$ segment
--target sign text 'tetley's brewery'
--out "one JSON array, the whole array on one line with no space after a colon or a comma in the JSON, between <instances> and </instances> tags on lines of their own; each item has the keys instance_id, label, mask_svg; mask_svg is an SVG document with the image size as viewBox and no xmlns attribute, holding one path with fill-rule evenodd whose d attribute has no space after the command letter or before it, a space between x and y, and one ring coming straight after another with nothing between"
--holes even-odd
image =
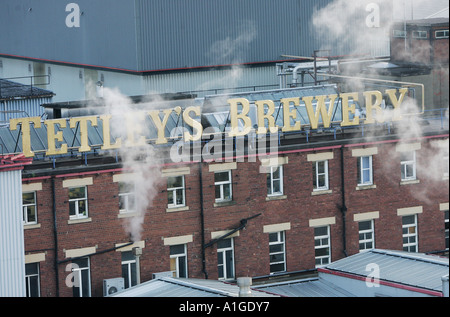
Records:
<instances>
[{"instance_id":1,"label":"sign text 'tetley's brewery'","mask_svg":"<svg viewBox=\"0 0 450 317\"><path fill-rule=\"evenodd\" d=\"M280 128L282 132L300 131L303 124L297 116L296 108L304 104L309 118L310 129L317 129L321 116L324 129L330 127L332 115L338 98L342 100L342 119L340 126L345 127L359 125L361 120L356 114L355 103L351 103L350 100L357 101L359 94L355 92L327 95L286 98L279 100L283 113L283 127L276 125L275 120L275 102L271 100L261 100L255 101L257 122L253 122L249 116L250 106L250 101L244 98L227 99L230 107L230 129L228 133L228 137L246 136L256 124L256 134L277 133ZM45 153L48 156L65 154L68 150L68 144L61 144L58 148L56 141L63 142L62 131L56 132L55 127L66 128L68 120L70 128L74 128L78 125L80 133L80 143L79 152L87 152L91 150L88 138L88 120L92 126L97 126L98 119L102 121L103 131L103 141L102 150L114 150L123 146L128 147L143 146L147 141L145 136L141 135L133 113L124 114L124 122L126 126L126 138L123 143L121 138L116 138L112 144L111 135L111 115L75 117L68 119L50 119L43 122L47 129L47 149ZM173 111L182 116L185 124L193 128L194 134L187 131L183 135L185 142L196 141L202 139L203 128L200 122L194 119L191 115L200 116L202 109L198 106L188 106L183 112L180 106L172 109L144 111L141 120L148 116L152 120L157 130L157 137L154 144L164 144L168 142L165 131L168 120ZM378 90L362 92L365 99L366 115L364 119L364 124L381 123L385 120L383 114L384 110L381 105L383 100L383 94ZM26 157L33 157L35 153L31 150L31 123L36 128L41 128L41 117L36 117L10 119L10 130L16 130L21 124L22 150ZM385 94L393 107L391 118L392 122L401 120L400 107L408 91L407 88L385 90ZM242 124L239 127L239 120Z\"/></svg>"}]
</instances>

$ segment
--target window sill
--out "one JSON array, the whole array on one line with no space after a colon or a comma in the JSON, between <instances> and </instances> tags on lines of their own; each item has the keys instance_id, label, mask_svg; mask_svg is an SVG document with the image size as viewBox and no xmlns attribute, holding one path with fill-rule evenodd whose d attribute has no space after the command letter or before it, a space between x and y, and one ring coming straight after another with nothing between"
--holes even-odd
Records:
<instances>
[{"instance_id":1,"label":"window sill","mask_svg":"<svg viewBox=\"0 0 450 317\"><path fill-rule=\"evenodd\" d=\"M268 196L266 197L266 201L270 201L279 200L287 199L287 195L271 195L273 196Z\"/></svg>"},{"instance_id":2,"label":"window sill","mask_svg":"<svg viewBox=\"0 0 450 317\"><path fill-rule=\"evenodd\" d=\"M24 224L24 230L32 229L36 229L41 227L41 224L37 223L39 224Z\"/></svg>"},{"instance_id":3,"label":"window sill","mask_svg":"<svg viewBox=\"0 0 450 317\"><path fill-rule=\"evenodd\" d=\"M73 224L84 223L91 222L92 220L91 216L86 218L74 219L69 219L67 223L69 224Z\"/></svg>"},{"instance_id":4,"label":"window sill","mask_svg":"<svg viewBox=\"0 0 450 317\"><path fill-rule=\"evenodd\" d=\"M138 215L137 212L119 212L118 217L119 218L126 218L133 217Z\"/></svg>"},{"instance_id":5,"label":"window sill","mask_svg":"<svg viewBox=\"0 0 450 317\"><path fill-rule=\"evenodd\" d=\"M236 204L236 202L232 200L228 200L230 201L222 201L216 202L214 203L214 207L220 207L227 206L231 206Z\"/></svg>"},{"instance_id":6,"label":"window sill","mask_svg":"<svg viewBox=\"0 0 450 317\"><path fill-rule=\"evenodd\" d=\"M414 180L402 180L400 183L400 185L405 185L416 184L420 183L420 180L416 179Z\"/></svg>"},{"instance_id":7,"label":"window sill","mask_svg":"<svg viewBox=\"0 0 450 317\"><path fill-rule=\"evenodd\" d=\"M182 206L178 207L170 207L166 209L166 212L172 212L187 211L189 210L189 206Z\"/></svg>"},{"instance_id":8,"label":"window sill","mask_svg":"<svg viewBox=\"0 0 450 317\"><path fill-rule=\"evenodd\" d=\"M312 192L311 195L314 196L318 195L331 194L332 192L332 190L316 190Z\"/></svg>"},{"instance_id":9,"label":"window sill","mask_svg":"<svg viewBox=\"0 0 450 317\"><path fill-rule=\"evenodd\" d=\"M376 187L376 185L374 184L370 184L372 185L358 185L356 188L357 191L362 190L375 189Z\"/></svg>"}]
</instances>

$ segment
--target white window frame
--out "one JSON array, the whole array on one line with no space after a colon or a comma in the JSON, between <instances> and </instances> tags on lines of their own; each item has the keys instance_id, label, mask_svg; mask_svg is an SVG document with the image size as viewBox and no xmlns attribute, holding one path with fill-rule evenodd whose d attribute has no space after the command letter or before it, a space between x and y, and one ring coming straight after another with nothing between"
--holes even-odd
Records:
<instances>
[{"instance_id":1,"label":"white window frame","mask_svg":"<svg viewBox=\"0 0 450 317\"><path fill-rule=\"evenodd\" d=\"M269 244L270 272L271 276L273 274L284 272L286 271L286 262L285 235L285 231L277 231L279 232L275 232L269 233ZM275 256L280 254L284 255L283 256L283 260L282 261L278 261L272 262L271 256ZM281 251L271 252L270 250L270 246L281 245L282 249ZM283 270L279 270L272 272L272 265L280 265L278 264L283 264ZM270 242L270 235L276 235L276 241L274 241Z\"/></svg>"},{"instance_id":2,"label":"white window frame","mask_svg":"<svg viewBox=\"0 0 450 317\"><path fill-rule=\"evenodd\" d=\"M417 214L411 214L413 215L408 215L402 216L402 240L406 239L409 240L405 243L403 240L403 250L409 252L418 252L418 231L417 218ZM413 223L403 224L403 222L406 217L413 217L414 221ZM411 251L411 247L415 247L415 251ZM411 242L409 239L414 238L415 241ZM409 232L413 229L414 227L413 232ZM403 231L407 231L406 233Z\"/></svg>"},{"instance_id":3,"label":"white window frame","mask_svg":"<svg viewBox=\"0 0 450 317\"><path fill-rule=\"evenodd\" d=\"M412 38L417 39L428 39L428 31L422 30L415 30L413 31L412 32Z\"/></svg>"},{"instance_id":4,"label":"white window frame","mask_svg":"<svg viewBox=\"0 0 450 317\"><path fill-rule=\"evenodd\" d=\"M373 219L369 220L363 220L358 222L358 227L361 223L366 222L370 223L370 228L368 229L362 230L358 229L359 237L359 252L362 252L376 248L375 247L374 223ZM372 246L373 247L367 247L367 246L370 242ZM360 245L364 245L363 249Z\"/></svg>"},{"instance_id":5,"label":"white window frame","mask_svg":"<svg viewBox=\"0 0 450 317\"><path fill-rule=\"evenodd\" d=\"M75 215L70 215L69 213L69 218L72 219L81 219L88 218L89 215L88 210L88 190L87 186L79 186L75 187L69 187L69 192L73 189L80 188L84 188L85 190L85 196L82 198L69 198L69 211L70 209L70 204L73 203L75 204ZM80 201L85 201L86 213L85 215L81 214L80 215L79 205Z\"/></svg>"},{"instance_id":6,"label":"white window frame","mask_svg":"<svg viewBox=\"0 0 450 317\"><path fill-rule=\"evenodd\" d=\"M30 294L31 289L32 287L31 282L31 278L36 277L37 279L37 286L36 284L37 290L37 297L40 297L40 267L39 262L34 262L36 263L27 263L26 266L30 266L32 265L36 267L37 269L37 273L28 274L26 273L25 277L27 294L26 295L27 297L31 297Z\"/></svg>"},{"instance_id":7,"label":"white window frame","mask_svg":"<svg viewBox=\"0 0 450 317\"><path fill-rule=\"evenodd\" d=\"M233 238L229 238L224 240L230 240L230 246L228 247L221 247L217 246L218 266L218 273L219 271L219 267L223 266L223 276L219 276L219 280L230 280L235 278L235 274L234 255L234 239ZM227 256L227 252L231 252L232 259L230 264L226 260ZM231 276L228 276L228 271L229 266L231 266L231 270L232 272ZM222 260L222 264L219 264L219 256Z\"/></svg>"},{"instance_id":8,"label":"white window frame","mask_svg":"<svg viewBox=\"0 0 450 317\"><path fill-rule=\"evenodd\" d=\"M79 265L73 262L72 263L72 272L74 275L74 280L78 282L78 286L79 290L80 293L78 297L91 297L91 286L90 267L90 257L82 258L83 259L87 259L87 266L85 267L79 267ZM86 272L88 279L88 292L87 296L84 296L83 291L83 281L82 274Z\"/></svg>"},{"instance_id":9,"label":"white window frame","mask_svg":"<svg viewBox=\"0 0 450 317\"><path fill-rule=\"evenodd\" d=\"M358 179L358 185L361 186L369 185L373 185L373 163L372 165L373 160L373 156L371 155L369 156L362 156L358 157L358 163L359 161L358 168L359 166L358 174L359 178ZM366 159L368 158L369 160L369 167L365 168L363 163L365 158ZM369 171L369 179L367 180L364 179L364 171L368 171L367 170Z\"/></svg>"},{"instance_id":10,"label":"white window frame","mask_svg":"<svg viewBox=\"0 0 450 317\"><path fill-rule=\"evenodd\" d=\"M449 156L447 152L443 157L443 179L448 179L449 177Z\"/></svg>"},{"instance_id":11,"label":"white window frame","mask_svg":"<svg viewBox=\"0 0 450 317\"><path fill-rule=\"evenodd\" d=\"M445 234L445 240L446 250L449 250L449 216L449 210L444 210L444 214L445 220L444 218L445 230L444 228Z\"/></svg>"},{"instance_id":12,"label":"white window frame","mask_svg":"<svg viewBox=\"0 0 450 317\"><path fill-rule=\"evenodd\" d=\"M279 196L284 194L283 175L283 167L284 166L281 165L277 166L269 166L270 170L268 174L267 172L267 180L268 184L267 188L268 192L267 196L269 197L274 196ZM280 191L276 192L274 192L274 182L278 182L276 181L280 182ZM274 178L274 174L279 168L279 178Z\"/></svg>"},{"instance_id":13,"label":"white window frame","mask_svg":"<svg viewBox=\"0 0 450 317\"><path fill-rule=\"evenodd\" d=\"M409 152L405 152L401 153L402 156L407 155L412 153L414 159L410 160L405 160L401 159L401 180L404 181L415 180L417 179L416 168L416 151L407 151ZM408 168L406 167L411 166L412 166L412 175L407 175Z\"/></svg>"},{"instance_id":14,"label":"white window frame","mask_svg":"<svg viewBox=\"0 0 450 317\"><path fill-rule=\"evenodd\" d=\"M407 32L405 30L401 30L395 29L393 31L393 37L396 38L406 38Z\"/></svg>"},{"instance_id":15,"label":"white window frame","mask_svg":"<svg viewBox=\"0 0 450 317\"><path fill-rule=\"evenodd\" d=\"M172 192L173 203L169 204L168 202L168 208L172 208L183 207L185 206L185 201L186 197L185 192L185 179L184 175L179 175L181 176L174 176L168 177L168 181L171 178L176 178L181 177L182 179L182 186L180 187L170 187L169 189L169 183L167 186L167 193ZM178 204L177 203L177 191L181 189L182 191L182 203Z\"/></svg>"},{"instance_id":16,"label":"white window frame","mask_svg":"<svg viewBox=\"0 0 450 317\"><path fill-rule=\"evenodd\" d=\"M313 185L314 186L313 191L329 190L329 185L328 164L328 160L322 160L320 161L315 161L313 162L314 166L314 175L313 175L315 182L315 186ZM319 182L320 176L324 176L325 181L325 185L323 186L319 186ZM319 173L319 164L320 164L323 163L324 165L324 171L323 173Z\"/></svg>"},{"instance_id":17,"label":"white window frame","mask_svg":"<svg viewBox=\"0 0 450 317\"><path fill-rule=\"evenodd\" d=\"M119 213L132 213L136 211L136 202L135 189L135 185L133 181L133 183L123 182L118 182L119 190ZM127 186L125 187L130 190L122 192L121 193L120 187L121 189L121 185ZM124 208L120 209L120 202L122 199ZM130 186L133 188L131 189L127 187ZM132 206L134 207L130 207L130 205Z\"/></svg>"},{"instance_id":18,"label":"white window frame","mask_svg":"<svg viewBox=\"0 0 450 317\"><path fill-rule=\"evenodd\" d=\"M220 196L219 198L215 197L215 202L221 202L230 201L233 199L232 182L232 177L231 170L227 170L229 171L218 171L214 173L214 178L216 174L223 173L228 173L228 180L226 181L222 181L216 182L215 180L215 191L218 186L219 186L220 190ZM230 198L225 198L224 195L224 186L228 185L230 189Z\"/></svg>"},{"instance_id":19,"label":"white window frame","mask_svg":"<svg viewBox=\"0 0 450 317\"><path fill-rule=\"evenodd\" d=\"M125 288L127 288L137 285L132 283L133 281L133 276L132 267L134 266L135 269L134 272L136 276L135 277L136 283L137 281L137 262L135 256L133 259L127 260L121 260L122 271L123 273L123 269L125 265L126 266L127 274L127 276L122 276L125 280L125 286L129 286ZM123 251L125 252L121 254L124 255L124 253L131 253L131 255L133 251Z\"/></svg>"},{"instance_id":20,"label":"white window frame","mask_svg":"<svg viewBox=\"0 0 450 317\"><path fill-rule=\"evenodd\" d=\"M328 225L325 226L315 227L314 230L324 228L326 228L327 232L325 235L317 235L314 231L314 235L315 261L315 267L321 267L330 263L331 263L331 247L330 226ZM318 249L328 249L328 254L326 255L319 255L319 257L316 253ZM321 263L316 263L319 262Z\"/></svg>"},{"instance_id":21,"label":"white window frame","mask_svg":"<svg viewBox=\"0 0 450 317\"><path fill-rule=\"evenodd\" d=\"M188 278L188 272L187 249L187 245L185 244L180 244L182 245L184 249L183 253L172 254L170 255L171 269L175 277L179 278L180 276L180 258L184 258L185 262L185 267L184 267L186 274L185 278ZM173 245L169 247L175 247L180 245ZM174 264L174 267L172 267L172 264Z\"/></svg>"},{"instance_id":22,"label":"white window frame","mask_svg":"<svg viewBox=\"0 0 450 317\"><path fill-rule=\"evenodd\" d=\"M37 203L36 199L37 199L36 191L31 191L29 192L23 192L23 194L30 194L33 193L34 197L34 203L30 204L22 204L23 212L23 221L24 225L37 224ZM28 216L28 208L34 206L34 213L35 221L29 221ZM22 196L22 203L23 201L23 195Z\"/></svg>"},{"instance_id":23,"label":"white window frame","mask_svg":"<svg viewBox=\"0 0 450 317\"><path fill-rule=\"evenodd\" d=\"M435 33L435 38L438 39L444 39L449 38L449 30L447 29L443 29L441 30L436 30ZM442 33L442 35L438 35L438 33Z\"/></svg>"}]
</instances>

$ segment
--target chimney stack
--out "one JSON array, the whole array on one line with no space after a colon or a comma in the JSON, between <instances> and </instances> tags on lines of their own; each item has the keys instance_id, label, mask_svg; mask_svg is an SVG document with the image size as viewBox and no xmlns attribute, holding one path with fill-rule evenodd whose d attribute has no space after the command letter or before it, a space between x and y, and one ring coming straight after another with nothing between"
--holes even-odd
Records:
<instances>
[{"instance_id":1,"label":"chimney stack","mask_svg":"<svg viewBox=\"0 0 450 317\"><path fill-rule=\"evenodd\" d=\"M252 284L252 278L250 277L239 277L241 278L237 278L237 284L239 287L239 297L252 297L252 295L250 287Z\"/></svg>"}]
</instances>

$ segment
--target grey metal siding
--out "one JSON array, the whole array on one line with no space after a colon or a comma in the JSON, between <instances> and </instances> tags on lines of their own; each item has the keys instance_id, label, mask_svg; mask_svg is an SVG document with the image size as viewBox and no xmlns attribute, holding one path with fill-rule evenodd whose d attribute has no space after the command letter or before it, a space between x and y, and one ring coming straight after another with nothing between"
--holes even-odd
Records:
<instances>
[{"instance_id":1,"label":"grey metal siding","mask_svg":"<svg viewBox=\"0 0 450 317\"><path fill-rule=\"evenodd\" d=\"M40 105L52 102L52 98L29 98L25 99L20 99L4 100L0 101L0 123L8 123L10 119L14 118L42 116L45 112L45 109Z\"/></svg>"},{"instance_id":2,"label":"grey metal siding","mask_svg":"<svg viewBox=\"0 0 450 317\"><path fill-rule=\"evenodd\" d=\"M65 6L67 2L55 0L42 0L38 2L29 0L2 0L0 4L0 29L9 31L0 33L0 54L22 56L39 59L135 71L174 70L221 65L278 61L284 59L281 55L311 56L314 50L329 47L332 55L343 55L357 52L370 53L369 45L363 45L351 36L355 32L368 32L365 28L365 19L368 14L363 4L351 13L354 18L345 33L350 35L347 42L328 34L318 33L312 25L312 19L318 9L329 5L333 0L157 0L112 1L108 0L77 0L81 13L81 24L79 28L68 28L65 24L66 15ZM336 9L327 19L331 25L340 21L346 13ZM388 2L392 0L363 0L367 2ZM383 7L383 17L387 13Z\"/></svg>"},{"instance_id":3,"label":"grey metal siding","mask_svg":"<svg viewBox=\"0 0 450 317\"><path fill-rule=\"evenodd\" d=\"M21 170L10 171L2 172L0 169L0 297L22 297L26 296L25 279L25 262L24 239L22 212L22 193Z\"/></svg>"},{"instance_id":4,"label":"grey metal siding","mask_svg":"<svg viewBox=\"0 0 450 317\"><path fill-rule=\"evenodd\" d=\"M95 0L78 0L73 2L78 4L80 9L80 27L67 27L65 22L67 15L71 12L66 12L66 5L72 1L48 0L1 0L0 5L0 34L0 54L28 57L48 61L54 61L87 65L122 68L132 70L137 70L134 12L133 2L127 1Z\"/></svg>"},{"instance_id":5,"label":"grey metal siding","mask_svg":"<svg viewBox=\"0 0 450 317\"><path fill-rule=\"evenodd\" d=\"M141 22L139 26L140 41L144 44L139 52L143 70L181 68L275 61L283 59L282 54L310 56L314 50L320 46L320 39L314 36L311 26L311 20L314 10L332 2L328 0L284 0L280 1L266 0L210 0L184 1L180 0L156 1L136 0L136 9L141 15Z\"/></svg>"}]
</instances>

